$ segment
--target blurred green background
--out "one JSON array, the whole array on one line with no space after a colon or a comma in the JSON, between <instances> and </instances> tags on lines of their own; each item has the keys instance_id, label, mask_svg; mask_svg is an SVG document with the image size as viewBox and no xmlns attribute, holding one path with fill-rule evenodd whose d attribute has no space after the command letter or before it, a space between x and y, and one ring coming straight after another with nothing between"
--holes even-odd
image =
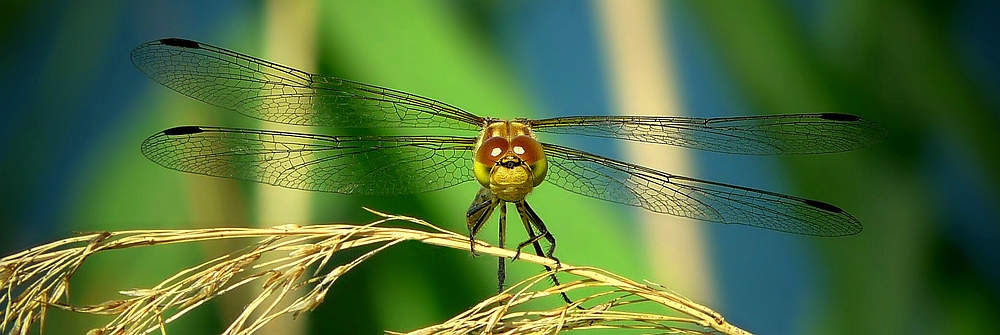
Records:
<instances>
[{"instance_id":1,"label":"blurred green background","mask_svg":"<svg viewBox=\"0 0 1000 335\"><path fill-rule=\"evenodd\" d=\"M143 42L168 36L194 39L311 71L399 89L444 101L477 114L506 118L618 113L608 41L614 38L606 13L638 4L652 9L665 63L683 112L696 117L781 113L840 112L861 115L887 128L888 140L870 149L844 154L789 157L752 157L697 153L692 158L694 176L793 194L837 204L862 220L866 230L855 237L822 239L706 223L669 222L697 227L703 243L689 254L649 255L650 241L634 209L578 196L554 187L541 187L528 199L559 240L558 256L569 264L598 266L637 279L672 282L687 272L660 274L655 269L699 258L708 275L694 290L731 323L758 334L972 334L1000 330L1000 134L1000 4L990 1L910 1L638 2L518 1L210 2L176 1L25 1L0 4L0 169L0 251L6 254L81 231L338 222L366 223L374 218L359 207L421 217L454 231L464 231L464 213L478 186L472 183L416 196L361 197L291 191L170 171L146 160L139 152L140 141L159 130L186 124L275 128L176 94L148 79L129 62L129 51ZM277 334L374 333L384 329L403 331L440 322L491 295L495 287L495 260L411 243L390 249L343 278L320 308ZM173 272L219 253L219 247L137 249L95 258L73 282L75 303L98 303L114 297L116 290L153 285ZM213 304L169 329L175 334L220 333L237 305ZM303 200L304 216L264 214L262 201L275 191ZM627 160L620 142L578 138L548 138L552 141ZM102 321L56 312L47 329L51 334L82 333ZM507 279L512 282L539 272L537 267L515 262ZM279 45L306 45L307 52L288 56ZM525 239L515 220L508 241ZM495 222L480 237L495 242Z\"/></svg>"}]
</instances>

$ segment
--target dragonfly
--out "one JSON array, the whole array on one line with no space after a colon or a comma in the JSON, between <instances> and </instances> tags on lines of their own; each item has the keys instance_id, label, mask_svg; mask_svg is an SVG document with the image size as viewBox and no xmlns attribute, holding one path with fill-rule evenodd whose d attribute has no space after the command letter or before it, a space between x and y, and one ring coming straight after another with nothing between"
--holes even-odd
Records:
<instances>
[{"instance_id":1,"label":"dragonfly","mask_svg":"<svg viewBox=\"0 0 1000 335\"><path fill-rule=\"evenodd\" d=\"M142 143L141 152L155 163L178 171L257 182L295 189L358 195L400 195L434 191L474 180L481 186L466 214L469 241L474 255L475 238L496 211L499 217L499 247L506 247L507 204L514 205L529 238L517 245L517 252L531 244L536 254L555 259L556 239L525 199L536 188L549 183L576 194L671 215L726 224L743 225L796 234L818 236L845 236L859 233L863 227L857 219L840 208L825 202L762 190L681 176L551 143L539 142L538 133L567 134L669 145L730 154L753 155L809 154L844 152L871 146L886 137L883 128L859 116L836 113L794 114L704 118L663 116L571 116L540 119L503 119L479 116L444 102L396 90L330 76L314 74L208 44L177 38L168 38L143 43L130 53L133 64L155 81L186 96L260 120L292 125L346 128L439 128L479 132L469 136L335 136L282 131L201 126L179 126L156 133ZM505 259L498 259L498 292L504 289Z\"/></svg>"}]
</instances>

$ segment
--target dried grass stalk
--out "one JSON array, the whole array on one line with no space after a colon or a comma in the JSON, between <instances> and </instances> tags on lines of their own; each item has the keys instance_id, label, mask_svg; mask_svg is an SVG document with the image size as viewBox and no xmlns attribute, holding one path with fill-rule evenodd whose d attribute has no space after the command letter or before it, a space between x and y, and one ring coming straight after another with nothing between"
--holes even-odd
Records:
<instances>
[{"instance_id":1,"label":"dried grass stalk","mask_svg":"<svg viewBox=\"0 0 1000 335\"><path fill-rule=\"evenodd\" d=\"M440 229L420 219L371 211L381 218L364 226L341 224L303 226L286 225L269 228L227 228L176 230L143 230L93 233L49 243L5 257L0 262L0 331L12 334L27 334L36 324L43 332L47 308L60 308L82 313L114 315L114 319L103 327L91 330L88 334L132 334L165 333L166 325L213 298L252 283L264 287L222 334L251 334L276 317L310 311L322 302L333 283L345 273L377 253L398 243L409 240L468 251L467 236ZM411 334L493 333L514 334L548 334L563 330L604 328L653 330L668 333L701 333L750 334L725 322L718 313L650 283L641 284L600 269L562 264L557 271L573 275L576 279L557 286L549 285L543 273L515 284L501 294L486 300L444 323L417 330ZM97 252L145 246L247 238L256 240L247 247L181 271L151 288L120 291L124 298L86 307L68 304L69 280L86 258ZM530 301L556 295L562 292L588 292L573 305L549 310L532 310L518 307ZM344 264L327 264L338 251L361 247L370 250ZM477 241L476 253L511 258L515 252ZM629 307L640 304L663 306L663 313L644 313L629 311ZM555 261L523 253L519 260L555 267ZM384 226L389 221L405 221L424 226L426 230Z\"/></svg>"}]
</instances>

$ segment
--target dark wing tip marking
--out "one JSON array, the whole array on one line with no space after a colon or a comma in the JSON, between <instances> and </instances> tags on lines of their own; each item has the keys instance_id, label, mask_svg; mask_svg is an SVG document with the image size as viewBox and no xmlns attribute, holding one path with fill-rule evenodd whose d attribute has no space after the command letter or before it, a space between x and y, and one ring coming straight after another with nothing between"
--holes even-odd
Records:
<instances>
[{"instance_id":1,"label":"dark wing tip marking","mask_svg":"<svg viewBox=\"0 0 1000 335\"><path fill-rule=\"evenodd\" d=\"M165 45L170 46L185 48L189 48L196 49L201 48L201 46L198 42L190 40L178 38L167 38L159 40L160 43Z\"/></svg>"},{"instance_id":2,"label":"dark wing tip marking","mask_svg":"<svg viewBox=\"0 0 1000 335\"><path fill-rule=\"evenodd\" d=\"M163 131L162 133L169 136L180 135L186 135L198 133L203 132L203 129L197 126L179 126L177 127L171 128Z\"/></svg>"},{"instance_id":3,"label":"dark wing tip marking","mask_svg":"<svg viewBox=\"0 0 1000 335\"><path fill-rule=\"evenodd\" d=\"M812 200L803 200L802 202L807 205L829 212L837 214L844 212L842 209L833 205L823 202Z\"/></svg>"},{"instance_id":4,"label":"dark wing tip marking","mask_svg":"<svg viewBox=\"0 0 1000 335\"><path fill-rule=\"evenodd\" d=\"M837 113L823 113L819 115L821 119L831 120L835 121L854 122L862 119L858 116L849 114Z\"/></svg>"}]
</instances>

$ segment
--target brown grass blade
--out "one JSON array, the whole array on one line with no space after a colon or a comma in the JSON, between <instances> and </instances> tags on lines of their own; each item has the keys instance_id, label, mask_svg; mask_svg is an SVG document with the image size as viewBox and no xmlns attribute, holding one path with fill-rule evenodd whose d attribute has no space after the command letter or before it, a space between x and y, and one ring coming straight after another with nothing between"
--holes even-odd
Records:
<instances>
[{"instance_id":1,"label":"brown grass blade","mask_svg":"<svg viewBox=\"0 0 1000 335\"><path fill-rule=\"evenodd\" d=\"M168 324L212 299L247 285L260 285L262 290L229 325L223 334L251 334L275 318L287 315L295 316L312 310L322 303L331 286L344 274L381 251L408 240L467 251L470 245L465 235L444 230L419 219L370 211L380 218L367 225L334 224L305 226L287 225L268 228L231 228L121 231L86 234L38 246L0 259L0 331L12 334L27 334L34 327L43 329L47 308L59 308L81 313L113 315L114 319L103 327L91 330L88 334L135 334L164 333ZM548 273L542 273L513 285L501 294L490 298L445 322L410 332L414 334L478 333L483 334L549 334L564 330L610 328L689 334L750 334L724 321L718 313L651 283L639 283L601 269L562 264L556 271L575 277L561 285L551 286L546 280ZM102 251L168 244L218 241L233 239L250 239L247 247L180 271L153 287L120 291L121 298L94 305L74 306L68 302L69 280L89 256ZM582 296L572 305L546 310L533 310L524 306L528 302L557 295L562 291ZM516 252L477 241L476 252L510 259ZM335 253L352 248L366 248L367 252L342 264L328 264ZM556 267L554 260L522 253L519 260ZM389 221L420 224L425 230L388 226ZM632 309L639 305L656 306L662 311L652 313Z\"/></svg>"}]
</instances>

